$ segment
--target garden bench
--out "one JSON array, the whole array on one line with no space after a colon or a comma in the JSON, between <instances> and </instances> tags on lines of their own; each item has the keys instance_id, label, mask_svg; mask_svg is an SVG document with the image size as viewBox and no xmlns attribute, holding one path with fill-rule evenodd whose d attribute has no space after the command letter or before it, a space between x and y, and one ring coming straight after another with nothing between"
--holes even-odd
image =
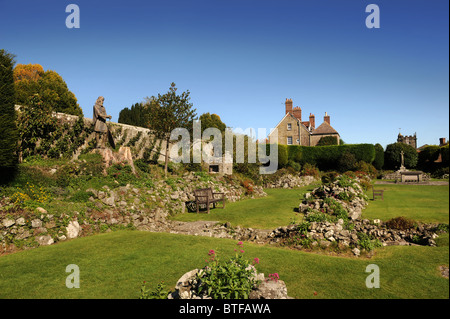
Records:
<instances>
[{"instance_id":1,"label":"garden bench","mask_svg":"<svg viewBox=\"0 0 450 319\"><path fill-rule=\"evenodd\" d=\"M202 204L202 206L206 205L207 209L207 213L209 214L210 206L210 204L213 204L214 209L217 202L222 202L222 210L225 206L225 198L224 193L213 192L211 188L206 188L204 189L198 189L194 190L196 209L197 209L197 213L199 213L199 208Z\"/></svg>"},{"instance_id":2,"label":"garden bench","mask_svg":"<svg viewBox=\"0 0 450 319\"><path fill-rule=\"evenodd\" d=\"M384 190L377 190L373 189L373 200L374 200L378 197L382 199L383 201L384 199Z\"/></svg>"}]
</instances>

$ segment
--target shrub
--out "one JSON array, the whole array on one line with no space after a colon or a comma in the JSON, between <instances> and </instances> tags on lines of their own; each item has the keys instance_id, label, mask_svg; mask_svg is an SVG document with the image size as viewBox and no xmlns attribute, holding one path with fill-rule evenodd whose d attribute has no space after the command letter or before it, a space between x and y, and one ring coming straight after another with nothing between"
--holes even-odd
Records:
<instances>
[{"instance_id":1,"label":"shrub","mask_svg":"<svg viewBox=\"0 0 450 319\"><path fill-rule=\"evenodd\" d=\"M371 164L367 163L363 161L358 161L355 166L355 170L359 173L361 173L361 172L367 175L372 178L376 178L377 174L377 169Z\"/></svg>"},{"instance_id":2,"label":"shrub","mask_svg":"<svg viewBox=\"0 0 450 319\"><path fill-rule=\"evenodd\" d=\"M301 170L301 175L306 176L312 176L316 178L318 178L320 177L320 173L318 169L315 166L308 163L306 163L303 167L302 172Z\"/></svg>"},{"instance_id":3,"label":"shrub","mask_svg":"<svg viewBox=\"0 0 450 319\"><path fill-rule=\"evenodd\" d=\"M407 230L414 227L415 223L414 221L406 218L407 217L399 216L401 217L396 217L391 219L386 222L386 225L388 228L402 230Z\"/></svg>"},{"instance_id":4,"label":"shrub","mask_svg":"<svg viewBox=\"0 0 450 319\"><path fill-rule=\"evenodd\" d=\"M288 149L286 145L283 145L279 144L278 147L278 168L281 168L286 166L288 162Z\"/></svg>"},{"instance_id":5,"label":"shrub","mask_svg":"<svg viewBox=\"0 0 450 319\"><path fill-rule=\"evenodd\" d=\"M449 144L446 145L441 147L440 150L442 158L442 162L443 164L448 166L449 164Z\"/></svg>"},{"instance_id":6,"label":"shrub","mask_svg":"<svg viewBox=\"0 0 450 319\"><path fill-rule=\"evenodd\" d=\"M375 158L372 164L377 170L381 170L383 168L384 164L384 151L383 147L379 144L378 143L374 145L375 153Z\"/></svg>"},{"instance_id":7,"label":"shrub","mask_svg":"<svg viewBox=\"0 0 450 319\"><path fill-rule=\"evenodd\" d=\"M334 171L330 172L324 173L321 179L323 184L326 184L333 183L336 179L338 175L338 173Z\"/></svg>"},{"instance_id":8,"label":"shrub","mask_svg":"<svg viewBox=\"0 0 450 319\"><path fill-rule=\"evenodd\" d=\"M167 299L167 297L170 292L171 291L165 290L166 286L164 282L162 282L158 283L155 289L151 289L147 288L147 283L148 282L144 281L141 287L141 294L139 298L140 299Z\"/></svg>"},{"instance_id":9,"label":"shrub","mask_svg":"<svg viewBox=\"0 0 450 319\"><path fill-rule=\"evenodd\" d=\"M208 266L204 268L197 275L197 279L202 282L198 287L198 295L205 294L214 299L248 299L251 291L257 283L254 272L250 266L250 262L243 257L244 250L242 248L242 242L239 242L239 253L236 249L236 255L227 261L222 262L219 258L214 250L212 250L208 253L209 257ZM255 259L255 263L260 261Z\"/></svg>"},{"instance_id":10,"label":"shrub","mask_svg":"<svg viewBox=\"0 0 450 319\"><path fill-rule=\"evenodd\" d=\"M301 165L298 163L294 161L290 160L289 159L287 166L289 167L287 168L292 168L294 171L299 172L300 172L301 168Z\"/></svg>"},{"instance_id":11,"label":"shrub","mask_svg":"<svg viewBox=\"0 0 450 319\"><path fill-rule=\"evenodd\" d=\"M382 244L380 240L376 239L371 239L370 236L365 233L359 232L358 234L357 232L358 240L358 246L360 246L360 247L368 252L369 252L376 248L381 247L382 247Z\"/></svg>"},{"instance_id":12,"label":"shrub","mask_svg":"<svg viewBox=\"0 0 450 319\"><path fill-rule=\"evenodd\" d=\"M316 146L336 145L338 145L338 141L336 136L324 136L323 138L322 136Z\"/></svg>"},{"instance_id":13,"label":"shrub","mask_svg":"<svg viewBox=\"0 0 450 319\"><path fill-rule=\"evenodd\" d=\"M112 177L118 182L120 186L125 186L130 183L131 184L134 180L135 182L136 178L132 172L132 169L130 165L127 165L115 164L110 167L109 167L107 171L108 175Z\"/></svg>"},{"instance_id":14,"label":"shrub","mask_svg":"<svg viewBox=\"0 0 450 319\"><path fill-rule=\"evenodd\" d=\"M312 146L308 146L288 145L288 160L292 160L302 165L308 163L317 167L321 170L335 170L338 168L337 164L342 155L347 152L353 154L355 158L355 163L358 161L364 161L371 164L375 158L375 149L373 144L347 144L345 145Z\"/></svg>"},{"instance_id":15,"label":"shrub","mask_svg":"<svg viewBox=\"0 0 450 319\"><path fill-rule=\"evenodd\" d=\"M356 159L355 155L347 151L348 152L343 153L341 157L339 158L337 167L339 171L343 172L347 171L352 170L355 168L356 163Z\"/></svg>"}]
</instances>

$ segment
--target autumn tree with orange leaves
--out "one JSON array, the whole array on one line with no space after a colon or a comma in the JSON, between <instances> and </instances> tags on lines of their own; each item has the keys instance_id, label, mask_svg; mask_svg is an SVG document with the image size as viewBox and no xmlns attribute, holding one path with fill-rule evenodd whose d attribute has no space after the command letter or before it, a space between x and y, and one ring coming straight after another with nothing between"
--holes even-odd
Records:
<instances>
[{"instance_id":1,"label":"autumn tree with orange leaves","mask_svg":"<svg viewBox=\"0 0 450 319\"><path fill-rule=\"evenodd\" d=\"M67 85L61 76L57 72L50 70L45 71L41 65L37 64L18 64L14 69L14 82L16 93L16 104L23 105L29 104L29 100L33 95L38 94L42 102L49 106L53 111L82 116L83 114L82 110L78 104L75 95L68 89Z\"/></svg>"}]
</instances>

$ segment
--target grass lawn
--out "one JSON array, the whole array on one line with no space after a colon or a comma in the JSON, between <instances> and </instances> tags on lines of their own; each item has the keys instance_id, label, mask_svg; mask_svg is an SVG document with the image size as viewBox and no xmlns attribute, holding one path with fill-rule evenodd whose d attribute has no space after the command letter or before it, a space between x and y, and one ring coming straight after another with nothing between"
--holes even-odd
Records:
<instances>
[{"instance_id":1,"label":"grass lawn","mask_svg":"<svg viewBox=\"0 0 450 319\"><path fill-rule=\"evenodd\" d=\"M449 185L413 185L391 184L374 184L375 189L384 189L384 200L371 200L368 206L363 212L362 218L387 220L395 217L402 216L415 220L429 223L433 222L444 223L449 223ZM370 190L368 193L369 198L372 199L372 193Z\"/></svg>"},{"instance_id":2,"label":"grass lawn","mask_svg":"<svg viewBox=\"0 0 450 319\"><path fill-rule=\"evenodd\" d=\"M221 256L233 254L237 243L233 240L170 234L133 231L119 231L82 238L0 257L0 298L138 298L141 283L145 280L154 286L163 279L171 289L178 278L187 271L204 266L208 251L215 248ZM259 271L267 274L277 272L287 285L289 295L296 298L449 298L449 280L441 277L438 269L439 265L448 264L449 256L449 247L386 247L379 249L373 259L337 257L244 243L245 255L250 261L256 257L260 258ZM68 289L65 285L66 275L65 269L68 264L77 264L80 270L80 289ZM380 269L380 289L366 289L365 280L368 275L365 271L368 264L377 264Z\"/></svg>"},{"instance_id":3,"label":"grass lawn","mask_svg":"<svg viewBox=\"0 0 450 319\"><path fill-rule=\"evenodd\" d=\"M154 286L163 279L171 289L175 284L177 279L187 271L204 266L208 250L213 249L219 252L219 256L234 254L235 241L226 239L133 231L118 231L68 241L0 257L0 298L138 298L141 284L145 280ZM438 247L408 246L394 246L378 248L373 258L340 257L267 246L245 243L245 255L250 260L257 257L261 260L258 270L267 274L277 272L287 285L289 295L295 298L355 299L364 298L449 298L449 281L441 276L438 267L444 265L449 266L449 234L437 238ZM298 205L302 194L314 187L310 186L299 189L267 189L268 197L228 204L226 209L212 209L210 215L188 213L178 216L177 220L205 220L229 221L234 225L266 229L288 224L293 218L302 219L294 210ZM370 201L368 208L363 213L363 217L386 219L402 215L419 221L448 223L448 186L376 185L385 190L385 201ZM364 281L368 275L365 271L368 264L377 264L380 270L380 289L367 289ZM69 263L80 266L80 289L68 289L64 283L69 274L64 271Z\"/></svg>"},{"instance_id":4,"label":"grass lawn","mask_svg":"<svg viewBox=\"0 0 450 319\"><path fill-rule=\"evenodd\" d=\"M232 203L226 203L225 209L218 208L210 210L210 214L202 213L188 213L176 215L173 219L180 221L189 221L206 220L224 222L229 222L234 226L250 227L260 229L273 229L282 226L286 226L293 220L299 221L301 219L296 211L305 193L312 190L315 186L310 185L305 187L293 189L265 189L268 196L261 198L249 200L245 200Z\"/></svg>"}]
</instances>

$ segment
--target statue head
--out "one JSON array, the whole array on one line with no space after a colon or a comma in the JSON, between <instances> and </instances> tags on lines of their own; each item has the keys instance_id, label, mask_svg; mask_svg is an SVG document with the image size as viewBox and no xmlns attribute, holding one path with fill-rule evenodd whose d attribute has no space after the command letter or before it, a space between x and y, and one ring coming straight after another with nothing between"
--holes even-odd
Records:
<instances>
[{"instance_id":1,"label":"statue head","mask_svg":"<svg viewBox=\"0 0 450 319\"><path fill-rule=\"evenodd\" d=\"M96 104L103 105L104 99L104 97L103 96L99 96L96 101Z\"/></svg>"}]
</instances>

